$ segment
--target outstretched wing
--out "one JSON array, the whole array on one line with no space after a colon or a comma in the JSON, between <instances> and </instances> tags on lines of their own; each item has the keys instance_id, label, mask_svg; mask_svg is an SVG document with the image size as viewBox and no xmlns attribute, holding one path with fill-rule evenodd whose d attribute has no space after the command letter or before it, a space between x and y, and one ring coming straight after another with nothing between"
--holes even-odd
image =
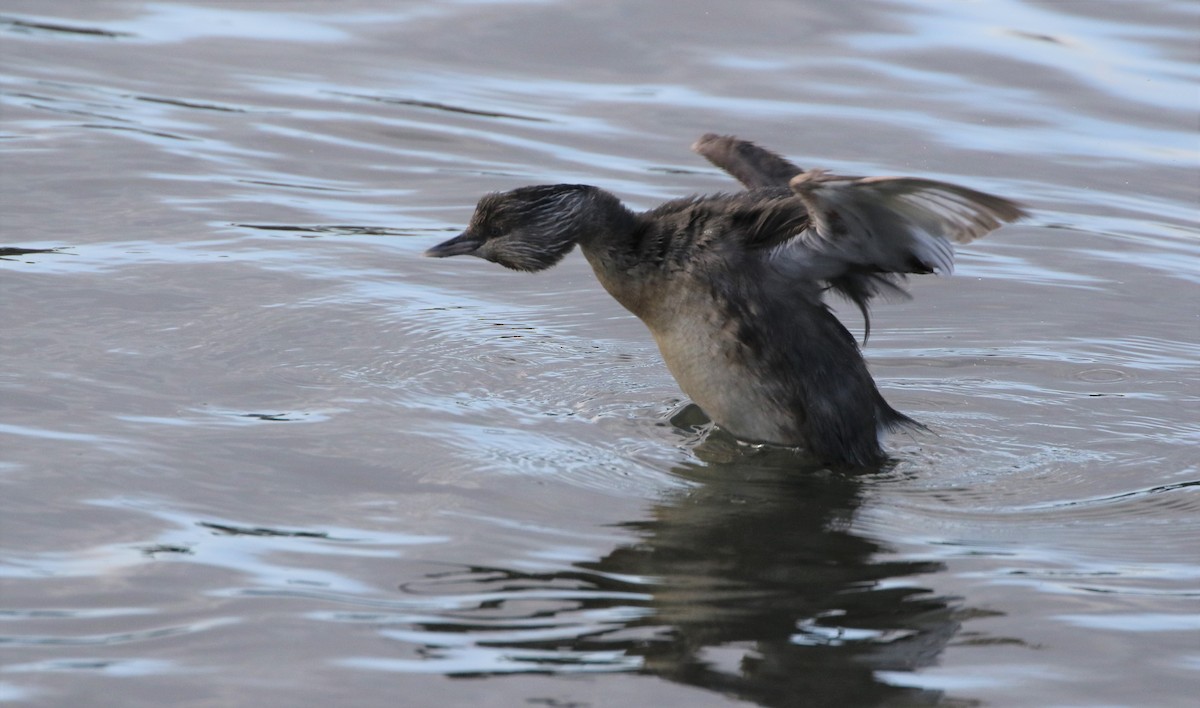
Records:
<instances>
[{"instance_id":1,"label":"outstretched wing","mask_svg":"<svg viewBox=\"0 0 1200 708\"><path fill-rule=\"evenodd\" d=\"M1027 215L1018 205L1006 199L947 183L924 179L901 177L879 177L863 178L841 177L816 170L791 178L789 185L808 211L811 226L800 235L810 248L853 265L891 273L950 273L953 268L953 242L968 243L1003 225Z\"/></svg>"},{"instance_id":2,"label":"outstretched wing","mask_svg":"<svg viewBox=\"0 0 1200 708\"><path fill-rule=\"evenodd\" d=\"M846 260L847 264L867 266L885 272L913 273L954 271L954 251L951 243L966 244L1026 214L1019 206L1005 199L943 182L913 178L847 178L813 170L791 179L790 185L809 212L810 227L801 235L810 248Z\"/></svg>"},{"instance_id":3,"label":"outstretched wing","mask_svg":"<svg viewBox=\"0 0 1200 708\"><path fill-rule=\"evenodd\" d=\"M797 175L788 184L808 209L809 227L792 239L795 245L780 244L778 256L796 258L811 270L808 275L827 282L834 290L858 306L865 324L864 343L872 330L868 309L870 299L881 294L907 296L901 284L906 274L947 273L954 271L954 242L965 244L1027 214L1010 200L942 182L913 178L844 178L816 170Z\"/></svg>"},{"instance_id":4,"label":"outstretched wing","mask_svg":"<svg viewBox=\"0 0 1200 708\"><path fill-rule=\"evenodd\" d=\"M967 243L1005 224L1027 215L1017 204L1002 198L947 183L918 178L890 177L857 178L833 176L817 169L793 177L788 184L805 206L809 222L808 228L789 239L776 244L772 256L786 269L794 269L799 276L825 281L836 292L857 304L865 320L864 343L870 332L869 301L879 295L907 296L902 284L905 274L950 273L953 269L953 243Z\"/></svg>"},{"instance_id":5,"label":"outstretched wing","mask_svg":"<svg viewBox=\"0 0 1200 708\"><path fill-rule=\"evenodd\" d=\"M723 136L710 133L704 135L691 146L693 150L741 182L747 189L780 188L786 187L789 180L803 172L799 167L782 157L751 142L739 139L733 136Z\"/></svg>"},{"instance_id":6,"label":"outstretched wing","mask_svg":"<svg viewBox=\"0 0 1200 708\"><path fill-rule=\"evenodd\" d=\"M1027 214L1012 201L963 187L927 179L900 177L842 177L818 169L806 172L788 160L749 141L710 133L701 137L691 148L738 180L749 190L780 190L787 186L795 196L757 194L747 209L745 245L751 248L770 248L772 262L797 278L822 281L858 306L870 332L868 301L879 295L907 296L902 284L906 274L949 273L953 270L953 243L967 243Z\"/></svg>"}]
</instances>

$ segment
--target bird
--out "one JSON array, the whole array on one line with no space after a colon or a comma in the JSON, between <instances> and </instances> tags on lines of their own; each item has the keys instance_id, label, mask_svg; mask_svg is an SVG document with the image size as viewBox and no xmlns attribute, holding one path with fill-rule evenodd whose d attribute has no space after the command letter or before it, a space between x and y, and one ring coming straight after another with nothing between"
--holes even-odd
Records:
<instances>
[{"instance_id":1,"label":"bird","mask_svg":"<svg viewBox=\"0 0 1200 708\"><path fill-rule=\"evenodd\" d=\"M830 467L877 468L889 459L882 442L886 432L926 427L887 404L869 372L857 340L833 313L825 298L831 292L856 304L864 318L864 346L870 333L869 304L876 297L908 298L903 286L907 275L952 272L954 243L965 244L1028 214L1014 201L945 182L913 177L849 177L818 169L804 170L785 158L746 139L708 133L691 148L741 183L743 190L676 198L641 213L629 209L611 192L586 184L531 185L481 197L463 233L425 251L429 257L473 255L516 271L535 272L555 266L578 244L604 290L647 326L679 387L716 425L746 443L800 448Z\"/></svg>"}]
</instances>

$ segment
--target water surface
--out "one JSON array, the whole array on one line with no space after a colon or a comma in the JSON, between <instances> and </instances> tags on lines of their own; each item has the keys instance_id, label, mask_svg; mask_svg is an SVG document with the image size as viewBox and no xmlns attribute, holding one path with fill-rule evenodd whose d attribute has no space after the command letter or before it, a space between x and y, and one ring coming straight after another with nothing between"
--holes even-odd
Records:
<instances>
[{"instance_id":1,"label":"water surface","mask_svg":"<svg viewBox=\"0 0 1200 708\"><path fill-rule=\"evenodd\" d=\"M478 2L46 3L12 0L0 15L0 294L7 317L0 346L0 701L46 705L911 705L1189 705L1200 673L1200 391L1194 369L1200 352L1200 70L1200 12L1188 3L696 2ZM735 185L686 149L704 131L739 133L810 165L855 174L913 174L959 182L1026 202L1034 216L961 250L954 279L918 278L912 301L878 306L867 356L887 398L936 434L893 438L894 467L857 477L815 469L792 451L740 448L689 411L643 327L606 296L579 255L536 277L511 273L479 261L420 259L423 249L460 230L479 194L532 183L585 182L612 190L635 207ZM854 308L838 307L853 330L861 330Z\"/></svg>"}]
</instances>

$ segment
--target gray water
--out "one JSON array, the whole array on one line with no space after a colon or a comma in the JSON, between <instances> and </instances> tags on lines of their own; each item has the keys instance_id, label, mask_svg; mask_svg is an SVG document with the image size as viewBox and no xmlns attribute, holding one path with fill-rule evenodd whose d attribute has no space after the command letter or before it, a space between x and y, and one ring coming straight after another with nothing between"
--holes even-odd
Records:
<instances>
[{"instance_id":1,"label":"gray water","mask_svg":"<svg viewBox=\"0 0 1200 708\"><path fill-rule=\"evenodd\" d=\"M54 706L818 706L822 705L1191 706L1200 678L1200 241L1200 5L1191 2L1003 0L724 2L174 2L6 0L0 13L0 352L0 702ZM739 447L687 407L643 327L604 294L580 255L534 277L472 259L426 260L420 252L461 229L480 194L532 183L581 182L605 187L640 209L672 197L736 187L686 148L706 131L737 133L813 166L851 174L910 174L953 181L1026 202L1034 216L962 249L955 278L916 278L912 301L877 306L866 356L889 402L932 427L933 434L892 437L895 465L861 476L812 469L791 451ZM837 306L850 328L862 332L853 307Z\"/></svg>"}]
</instances>

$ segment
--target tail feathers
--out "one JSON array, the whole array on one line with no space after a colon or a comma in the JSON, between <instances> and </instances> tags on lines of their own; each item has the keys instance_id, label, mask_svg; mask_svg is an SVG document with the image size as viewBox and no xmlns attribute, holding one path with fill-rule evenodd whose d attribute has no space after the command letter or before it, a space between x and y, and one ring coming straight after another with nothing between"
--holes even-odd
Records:
<instances>
[{"instance_id":1,"label":"tail feathers","mask_svg":"<svg viewBox=\"0 0 1200 708\"><path fill-rule=\"evenodd\" d=\"M881 430L889 432L899 432L905 430L915 430L923 432L931 432L927 426L894 409L885 401L881 395L877 395L877 410Z\"/></svg>"},{"instance_id":2,"label":"tail feathers","mask_svg":"<svg viewBox=\"0 0 1200 708\"><path fill-rule=\"evenodd\" d=\"M856 426L837 425L846 421L826 421L811 433L808 446L815 455L827 462L858 468L877 468L889 459L882 442L883 433L909 430L930 432L926 426L892 408L877 394L876 420L878 428L875 432Z\"/></svg>"}]
</instances>

